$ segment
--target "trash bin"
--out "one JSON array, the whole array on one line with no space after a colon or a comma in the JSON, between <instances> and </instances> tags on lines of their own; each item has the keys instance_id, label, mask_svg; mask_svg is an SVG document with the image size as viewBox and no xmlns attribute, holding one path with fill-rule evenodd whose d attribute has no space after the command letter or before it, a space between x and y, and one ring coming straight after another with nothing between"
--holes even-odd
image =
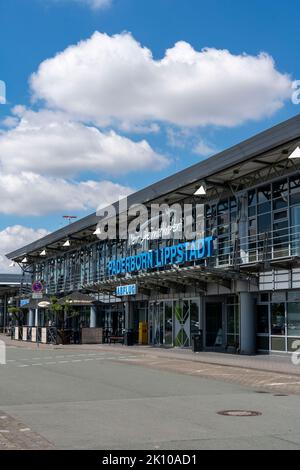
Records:
<instances>
[{"instance_id":1,"label":"trash bin","mask_svg":"<svg viewBox=\"0 0 300 470\"><path fill-rule=\"evenodd\" d=\"M124 337L124 344L127 346L133 346L134 344L134 333L132 329L130 329L126 331Z\"/></svg>"},{"instance_id":2,"label":"trash bin","mask_svg":"<svg viewBox=\"0 0 300 470\"><path fill-rule=\"evenodd\" d=\"M192 351L194 352L198 352L203 351L203 333L201 329L199 332L199 333L193 335L192 338Z\"/></svg>"}]
</instances>

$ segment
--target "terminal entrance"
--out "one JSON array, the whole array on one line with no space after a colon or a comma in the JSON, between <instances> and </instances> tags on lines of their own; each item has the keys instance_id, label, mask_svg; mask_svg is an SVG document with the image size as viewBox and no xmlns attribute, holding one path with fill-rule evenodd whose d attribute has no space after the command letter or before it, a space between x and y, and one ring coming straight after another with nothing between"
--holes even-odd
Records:
<instances>
[{"instance_id":1,"label":"terminal entrance","mask_svg":"<svg viewBox=\"0 0 300 470\"><path fill-rule=\"evenodd\" d=\"M169 300L149 303L149 343L154 345L165 346L190 347L192 335L199 332L200 322L199 323L200 307L200 299L185 299L183 300Z\"/></svg>"},{"instance_id":2,"label":"terminal entrance","mask_svg":"<svg viewBox=\"0 0 300 470\"><path fill-rule=\"evenodd\" d=\"M222 302L214 302L212 303L206 303L206 310L205 319L206 327L205 340L205 344L207 348L217 348L223 346L223 331L222 327L223 311L223 306Z\"/></svg>"}]
</instances>

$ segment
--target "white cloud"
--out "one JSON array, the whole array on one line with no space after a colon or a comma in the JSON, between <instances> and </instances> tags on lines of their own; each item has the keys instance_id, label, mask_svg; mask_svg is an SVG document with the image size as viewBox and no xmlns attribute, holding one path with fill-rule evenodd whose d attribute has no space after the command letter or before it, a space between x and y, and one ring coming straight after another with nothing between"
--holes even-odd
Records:
<instances>
[{"instance_id":1,"label":"white cloud","mask_svg":"<svg viewBox=\"0 0 300 470\"><path fill-rule=\"evenodd\" d=\"M217 152L216 147L213 145L207 142L203 139L200 139L195 146L193 150L193 152L201 156L206 157L210 156Z\"/></svg>"},{"instance_id":2,"label":"white cloud","mask_svg":"<svg viewBox=\"0 0 300 470\"><path fill-rule=\"evenodd\" d=\"M31 78L31 85L35 99L44 99L48 106L65 111L80 119L89 120L100 125L115 123L142 123L154 121L163 121L182 126L197 126L208 125L231 126L238 125L250 119L259 119L273 114L284 105L284 101L291 96L291 82L290 77L277 71L272 57L263 52L257 56L231 54L229 50L204 49L199 52L186 42L177 42L173 48L168 49L161 60L155 60L150 50L142 46L128 33L110 36L96 32L91 38L68 48L54 57L41 63L38 70Z\"/></svg>"},{"instance_id":3,"label":"white cloud","mask_svg":"<svg viewBox=\"0 0 300 470\"><path fill-rule=\"evenodd\" d=\"M28 244L34 241L47 235L48 231L44 229L34 229L30 228L20 225L6 227L4 230L0 231L0 272L5 273L9 273L20 272L20 268L17 266L13 267L8 266L11 264L11 260L8 260L5 255L6 254Z\"/></svg>"},{"instance_id":4,"label":"white cloud","mask_svg":"<svg viewBox=\"0 0 300 470\"><path fill-rule=\"evenodd\" d=\"M48 2L57 3L66 3L70 2L86 5L91 8L91 9L96 10L104 9L112 5L113 1L114 0L48 0ZM40 1L44 1L46 0L42 0Z\"/></svg>"},{"instance_id":5,"label":"white cloud","mask_svg":"<svg viewBox=\"0 0 300 470\"><path fill-rule=\"evenodd\" d=\"M18 174L0 174L0 213L4 214L27 215L39 216L60 211L73 211L96 210L98 206L106 205L116 201L119 196L125 196L132 192L131 188L107 181L86 181L74 182L59 178L41 176L37 174L28 172L22 172Z\"/></svg>"},{"instance_id":6,"label":"white cloud","mask_svg":"<svg viewBox=\"0 0 300 470\"><path fill-rule=\"evenodd\" d=\"M111 5L112 1L113 0L79 0L80 2L85 3L89 6L94 9L100 9L105 8Z\"/></svg>"},{"instance_id":7,"label":"white cloud","mask_svg":"<svg viewBox=\"0 0 300 470\"><path fill-rule=\"evenodd\" d=\"M167 165L168 160L154 151L146 140L135 142L118 134L112 130L104 133L95 127L85 125L72 121L65 115L61 113L44 110L37 112L30 111L18 106L14 110L14 114L20 118L16 124L14 118L6 120L4 124L15 126L0 134L0 166L5 173L12 173L23 171L28 171L46 175L69 177L85 171L91 171L97 173L101 171L112 174L123 173L148 169L158 170Z\"/></svg>"}]
</instances>

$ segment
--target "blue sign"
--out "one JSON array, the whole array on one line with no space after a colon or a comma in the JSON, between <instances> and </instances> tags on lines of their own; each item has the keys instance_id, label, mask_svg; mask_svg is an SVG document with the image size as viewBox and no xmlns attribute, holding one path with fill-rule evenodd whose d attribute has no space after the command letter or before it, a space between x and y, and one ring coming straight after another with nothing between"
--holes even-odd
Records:
<instances>
[{"instance_id":1,"label":"blue sign","mask_svg":"<svg viewBox=\"0 0 300 470\"><path fill-rule=\"evenodd\" d=\"M135 272L156 268L163 267L174 264L183 264L190 261L199 260L211 257L213 253L213 237L206 237L195 241L182 243L170 247L166 247L141 253L137 255L119 259L108 263L108 275L110 276Z\"/></svg>"},{"instance_id":2,"label":"blue sign","mask_svg":"<svg viewBox=\"0 0 300 470\"><path fill-rule=\"evenodd\" d=\"M20 305L21 307L29 304L29 299L21 299L20 301Z\"/></svg>"},{"instance_id":3,"label":"blue sign","mask_svg":"<svg viewBox=\"0 0 300 470\"><path fill-rule=\"evenodd\" d=\"M131 284L133 285L129 285L117 286L116 290L116 294L117 296L121 296L136 295L137 293L137 285L135 284Z\"/></svg>"}]
</instances>

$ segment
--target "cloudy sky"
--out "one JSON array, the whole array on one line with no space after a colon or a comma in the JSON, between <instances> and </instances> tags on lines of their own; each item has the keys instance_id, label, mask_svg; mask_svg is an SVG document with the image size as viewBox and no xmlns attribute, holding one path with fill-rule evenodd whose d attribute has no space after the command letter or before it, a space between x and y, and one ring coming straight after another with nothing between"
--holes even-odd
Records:
<instances>
[{"instance_id":1,"label":"cloudy sky","mask_svg":"<svg viewBox=\"0 0 300 470\"><path fill-rule=\"evenodd\" d=\"M247 0L243 2L236 0L109 0L0 0L0 80L5 81L7 92L6 103L0 105L0 271L8 271L5 253L59 228L65 223L63 215L83 216L95 211L99 205L106 204L192 164L299 113L299 107L291 103L292 82L300 77L298 42L300 5L298 0L289 0L289 9L282 0Z\"/></svg>"}]
</instances>

